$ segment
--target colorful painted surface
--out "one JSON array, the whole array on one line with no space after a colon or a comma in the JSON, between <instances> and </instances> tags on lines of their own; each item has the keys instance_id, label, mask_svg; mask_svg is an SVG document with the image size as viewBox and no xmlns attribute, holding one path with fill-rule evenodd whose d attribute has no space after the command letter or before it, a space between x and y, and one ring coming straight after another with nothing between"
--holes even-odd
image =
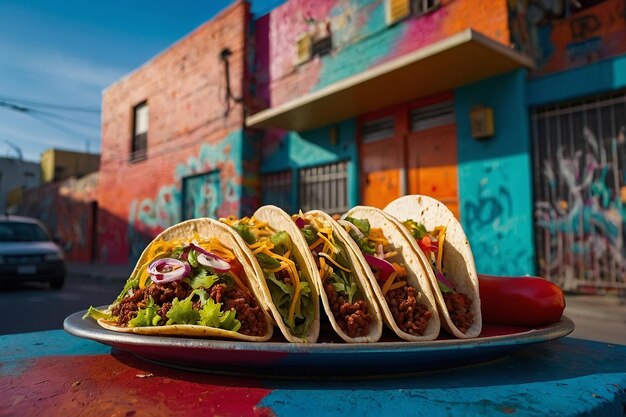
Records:
<instances>
[{"instance_id":1,"label":"colorful painted surface","mask_svg":"<svg viewBox=\"0 0 626 417\"><path fill-rule=\"evenodd\" d=\"M469 28L476 30L506 45L509 43L506 1L441 1L441 6L423 15L408 18L394 25L388 25L385 16L385 2L378 0L327 0L320 2L308 2L304 0L291 0L271 11L269 19L269 29L259 30L258 36L269 36L269 44L259 40L256 44L270 49L255 52L262 58L258 63L267 62L269 66L266 71L267 77L258 77L268 80L270 96L269 105L276 106L307 93L324 87ZM321 32L328 33L332 42L332 53L313 56L308 62L296 64L298 39L305 35L315 38ZM260 66L256 69L263 72Z\"/></svg>"},{"instance_id":2,"label":"colorful painted surface","mask_svg":"<svg viewBox=\"0 0 626 417\"><path fill-rule=\"evenodd\" d=\"M215 218L239 215L240 201L242 194L242 183L243 167L242 149L244 142L243 131L237 131L230 134L216 145L202 144L197 155L188 157L186 161L177 165L169 177L171 182L165 181L165 175L155 196L131 200L128 222L129 230L128 241L136 242L135 233L154 236L166 228L183 220L181 211L183 206L182 197L182 186L184 178L196 178L199 174L214 173L212 177L217 179L219 186L205 181L192 181L188 191L192 205L189 209L191 214L207 214ZM139 245L131 246L131 259L137 259L145 247L140 240Z\"/></svg>"},{"instance_id":3,"label":"colorful painted surface","mask_svg":"<svg viewBox=\"0 0 626 417\"><path fill-rule=\"evenodd\" d=\"M596 130L582 124L590 118L579 111L569 115L569 120L576 120L571 128L581 128L583 132L571 131L562 126L561 120L551 117L542 117L536 121L536 146L535 165L537 169L535 212L537 225L538 258L541 274L557 282L564 288L570 290L585 289L626 288L626 246L624 242L626 235L626 180L623 157L626 153L626 126L603 125L604 136L596 135ZM623 103L617 106L619 121L615 117L615 109L608 105L596 110L608 121L612 113L614 122L625 123L626 117L622 111ZM564 141L554 135L548 124L564 131L568 138Z\"/></svg>"},{"instance_id":4,"label":"colorful painted surface","mask_svg":"<svg viewBox=\"0 0 626 417\"><path fill-rule=\"evenodd\" d=\"M294 179L299 169L345 161L351 161L348 167L348 194L347 199L350 206L356 205L359 200L359 192L357 159L356 128L355 120L346 120L335 126L317 129L306 132L289 132L278 130L267 130L264 134L261 149L262 153L261 160L261 174L284 171L292 171ZM291 193L291 207L298 207L298 196L296 187L296 192Z\"/></svg>"},{"instance_id":5,"label":"colorful painted surface","mask_svg":"<svg viewBox=\"0 0 626 417\"><path fill-rule=\"evenodd\" d=\"M469 238L475 259L477 270L481 273L501 275L535 274L535 256L533 236L530 147L530 135L528 123L528 111L524 104L525 71L518 71L455 90L458 136L458 162L461 222ZM485 140L472 139L469 116L474 105L488 106L494 109L496 123L494 136Z\"/></svg>"},{"instance_id":6,"label":"colorful painted surface","mask_svg":"<svg viewBox=\"0 0 626 417\"><path fill-rule=\"evenodd\" d=\"M65 416L69 415L172 416L206 415L235 416L343 416L354 413L383 416L414 415L415 411L437 417L460 413L465 416L489 416L512 415L525 417L550 415L569 416L601 416L622 415L626 394L626 347L568 338L529 347L495 362L434 372L417 373L400 378L371 378L359 380L311 380L299 374L300 379L282 379L233 377L181 371L143 361L129 354L114 350L94 342L76 338L59 331L0 336L0 354L3 360L0 370L0 416L27 415Z\"/></svg>"},{"instance_id":7,"label":"colorful painted surface","mask_svg":"<svg viewBox=\"0 0 626 417\"><path fill-rule=\"evenodd\" d=\"M29 189L25 191L22 202L18 208L18 213L40 219L46 226L52 235L58 238L65 252L66 259L75 262L90 262L95 259L94 246L95 233L96 199L99 176L97 172L79 179L73 178Z\"/></svg>"},{"instance_id":8,"label":"colorful painted surface","mask_svg":"<svg viewBox=\"0 0 626 417\"><path fill-rule=\"evenodd\" d=\"M539 75L570 69L622 54L626 52L626 4L621 0L608 0L594 6L580 10L576 2L561 0L542 1L538 0L522 1L508 1L510 11L511 39L519 49L533 57L538 67L534 74Z\"/></svg>"}]
</instances>

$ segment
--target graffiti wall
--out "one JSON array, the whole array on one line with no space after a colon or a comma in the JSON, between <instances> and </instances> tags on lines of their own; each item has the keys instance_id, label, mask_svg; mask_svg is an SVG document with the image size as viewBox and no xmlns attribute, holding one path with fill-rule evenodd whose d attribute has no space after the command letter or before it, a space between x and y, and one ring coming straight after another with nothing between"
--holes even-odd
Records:
<instances>
[{"instance_id":1,"label":"graffiti wall","mask_svg":"<svg viewBox=\"0 0 626 417\"><path fill-rule=\"evenodd\" d=\"M313 2L302 0L290 0L272 11L268 16L257 23L257 44L260 48L264 46L270 50L259 49L256 69L260 91L266 91L268 105L275 106L314 90L321 88L469 28L476 30L504 44L509 45L506 2L481 0L443 0L438 7L423 14L406 18L394 24L387 24L385 7L388 1L380 0L328 0ZM302 56L308 41L312 42L311 54ZM269 37L269 42L259 37Z\"/></svg>"},{"instance_id":2,"label":"graffiti wall","mask_svg":"<svg viewBox=\"0 0 626 417\"><path fill-rule=\"evenodd\" d=\"M455 90L455 112L457 116L459 192L461 209L461 222L468 236L474 255L478 272L501 275L516 275L533 274L535 270L535 254L532 225L532 204L530 148L528 113L524 103L525 81L525 70L515 72ZM477 105L493 107L495 121L495 135L489 139L479 140L472 138L469 117L471 109Z\"/></svg>"},{"instance_id":3,"label":"graffiti wall","mask_svg":"<svg viewBox=\"0 0 626 417\"><path fill-rule=\"evenodd\" d=\"M535 149L534 154L536 200L535 205L536 228L539 266L541 273L571 290L582 289L626 288L626 248L624 244L626 225L626 109L626 94L622 92L590 103L585 107L564 103L558 115L550 107L538 108L533 117Z\"/></svg>"},{"instance_id":4,"label":"graffiti wall","mask_svg":"<svg viewBox=\"0 0 626 417\"><path fill-rule=\"evenodd\" d=\"M533 74L540 75L570 69L622 54L626 52L626 3L622 0L607 0L590 7L583 7L580 3L566 0L515 0L508 2L510 11L511 40L517 48L533 57L537 65L537 69Z\"/></svg>"},{"instance_id":5,"label":"graffiti wall","mask_svg":"<svg viewBox=\"0 0 626 417\"><path fill-rule=\"evenodd\" d=\"M67 260L75 262L91 262L95 258L94 247L94 235L95 227L94 223L97 215L96 200L99 173L94 173L79 179L73 178L64 181L52 183L25 191L23 200L18 209L18 214L38 218L46 225L52 236L58 239L65 252Z\"/></svg>"},{"instance_id":6,"label":"graffiti wall","mask_svg":"<svg viewBox=\"0 0 626 417\"><path fill-rule=\"evenodd\" d=\"M128 222L129 229L128 240L131 244L131 258L138 258L146 243L142 237L146 235L153 236L168 227L183 220L182 210L186 209L189 218L209 216L215 218L226 217L232 214L239 215L243 167L241 154L243 131L232 133L217 145L204 144L200 146L198 154L190 157L184 162L178 164L170 175L170 182L163 180L154 196L141 199L131 199ZM182 184L187 177L192 184L188 191L189 199L184 202L188 205L183 208L182 191ZM203 174L211 174L209 179L203 178ZM200 177L200 181L192 181Z\"/></svg>"}]
</instances>

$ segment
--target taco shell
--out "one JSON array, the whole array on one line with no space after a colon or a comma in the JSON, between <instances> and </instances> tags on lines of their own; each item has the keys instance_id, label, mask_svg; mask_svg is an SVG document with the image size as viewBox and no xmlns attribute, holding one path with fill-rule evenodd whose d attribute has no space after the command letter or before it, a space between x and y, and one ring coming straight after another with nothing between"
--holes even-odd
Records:
<instances>
[{"instance_id":1,"label":"taco shell","mask_svg":"<svg viewBox=\"0 0 626 417\"><path fill-rule=\"evenodd\" d=\"M200 240L215 238L223 245L231 250L242 265L244 273L241 279L251 292L262 311L266 326L265 334L258 336L251 336L224 329L198 325L188 325L182 324L139 327L122 327L111 321L101 318L97 320L102 327L117 332L164 336L178 336L235 339L249 341L268 341L273 335L273 324L272 319L268 312L269 308L267 304L259 282L262 278L250 263L247 255L241 246L240 238L231 228L215 220L208 218L197 218L199 219L188 220L172 226L160 233L143 251L128 281L133 279L145 272L145 265L151 261L157 245L163 245L163 242L180 241L190 242L193 236L199 236ZM113 303L107 311L111 310Z\"/></svg>"},{"instance_id":2,"label":"taco shell","mask_svg":"<svg viewBox=\"0 0 626 417\"><path fill-rule=\"evenodd\" d=\"M442 320L442 325L447 332L458 338L471 338L480 336L482 325L478 280L473 255L467 238L459 222L451 211L441 202L431 197L420 195L409 195L394 200L384 208L384 212L390 215L390 219L395 225L407 237L413 250L419 257L434 293ZM454 286L458 292L466 294L472 300L471 309L475 321L465 333L461 332L453 323L440 290L436 276L428 260L413 237L402 223L410 219L423 224L427 230L432 230L438 226L446 226L446 235L443 252L446 277Z\"/></svg>"},{"instance_id":3,"label":"taco shell","mask_svg":"<svg viewBox=\"0 0 626 417\"><path fill-rule=\"evenodd\" d=\"M305 334L301 336L294 335L288 326L284 323L278 310L274 303L269 289L265 280L265 275L255 256L245 243L241 237L237 236L243 243L244 251L255 271L255 276L260 277L261 284L260 288L264 298L282 334L288 341L296 343L315 343L318 339L320 328L320 314L318 289L315 279L317 270L311 266L310 259L311 255L304 239L299 230L288 214L278 207L269 205L260 208L253 214L253 218L268 225L275 232L285 231L290 237L293 244L293 251L292 256L300 270L300 276L308 282L311 292L310 296L313 306L314 318Z\"/></svg>"},{"instance_id":4,"label":"taco shell","mask_svg":"<svg viewBox=\"0 0 626 417\"><path fill-rule=\"evenodd\" d=\"M381 289L364 256L355 241L350 237L348 243L354 255L360 262L367 278L379 304L385 324L399 337L408 341L424 341L433 340L438 337L441 325L436 304L427 276L417 255L411 247L409 241L393 221L379 209L367 206L356 206L343 215L342 219L349 217L368 220L372 228L380 228L386 238L399 254L403 261L407 274L406 280L407 284L415 288L421 295L419 300L432 314L427 327L423 335L414 335L405 332L398 327Z\"/></svg>"},{"instance_id":5,"label":"taco shell","mask_svg":"<svg viewBox=\"0 0 626 417\"><path fill-rule=\"evenodd\" d=\"M372 318L369 329L369 333L365 336L353 337L349 336L339 325L333 314L329 301L314 258L309 249L310 258L308 261L316 272L315 277L315 282L318 287L324 309L334 330L345 341L349 343L356 343L375 342L379 340L382 334L383 324L383 320L379 306L364 269L369 267L363 264L360 259L354 252L350 246L351 238L344 228L339 225L331 216L322 211L316 210L312 210L303 214L307 218L311 217L316 218L323 224L331 227L336 238L335 244L340 246L345 251L353 279L363 296L364 301L367 303L367 312Z\"/></svg>"}]
</instances>

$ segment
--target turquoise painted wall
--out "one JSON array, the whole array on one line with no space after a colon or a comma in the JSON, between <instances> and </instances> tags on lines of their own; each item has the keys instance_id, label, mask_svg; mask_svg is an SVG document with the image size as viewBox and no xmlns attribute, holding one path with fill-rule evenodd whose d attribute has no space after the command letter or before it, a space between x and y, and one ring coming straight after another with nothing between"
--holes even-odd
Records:
<instances>
[{"instance_id":1,"label":"turquoise painted wall","mask_svg":"<svg viewBox=\"0 0 626 417\"><path fill-rule=\"evenodd\" d=\"M535 274L535 257L533 233L532 200L532 183L529 120L525 92L527 71L521 70L457 89L455 93L455 109L457 117L459 190L462 224L468 236L475 258L477 269L480 273L507 275ZM471 109L477 105L488 106L494 109L495 134L492 138L477 140L471 137L469 114Z\"/></svg>"},{"instance_id":2,"label":"turquoise painted wall","mask_svg":"<svg viewBox=\"0 0 626 417\"><path fill-rule=\"evenodd\" d=\"M626 87L626 54L619 57L605 60L577 69L545 76L528 82L528 103L529 107L595 94Z\"/></svg>"},{"instance_id":3,"label":"turquoise painted wall","mask_svg":"<svg viewBox=\"0 0 626 417\"><path fill-rule=\"evenodd\" d=\"M356 122L353 118L335 125L304 132L289 131L272 140L268 135L264 140L264 147L272 147L271 151L266 152L261 162L261 174L282 171L289 169L297 170L303 168L343 161L350 161L348 169L348 202L351 207L359 203L359 178L358 151L356 143ZM338 130L336 143L331 143L331 131L334 127ZM297 207L295 187L292 196L292 206Z\"/></svg>"}]
</instances>

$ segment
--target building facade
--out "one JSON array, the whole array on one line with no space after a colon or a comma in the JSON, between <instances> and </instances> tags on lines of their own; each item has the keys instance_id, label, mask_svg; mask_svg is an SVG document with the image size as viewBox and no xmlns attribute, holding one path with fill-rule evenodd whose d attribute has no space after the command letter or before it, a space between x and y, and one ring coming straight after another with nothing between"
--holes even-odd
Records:
<instances>
[{"instance_id":1,"label":"building facade","mask_svg":"<svg viewBox=\"0 0 626 417\"><path fill-rule=\"evenodd\" d=\"M39 164L14 158L0 157L0 208L3 214L11 211L16 204L18 204L26 190L36 187L40 184L40 171Z\"/></svg>"},{"instance_id":2,"label":"building facade","mask_svg":"<svg viewBox=\"0 0 626 417\"><path fill-rule=\"evenodd\" d=\"M316 2L288 0L260 18L251 17L247 3L239 1L155 58L107 89L103 96L102 158L98 199L99 258L104 261L122 263L134 260L151 237L170 225L187 218L251 214L259 204L276 204L291 212L316 208L338 214L359 203L381 207L396 197L411 193L429 194L443 201L457 214L467 232L479 272L504 275L541 274L570 288L625 288L624 207L626 195L624 171L626 52L624 1L614 0L574 3L556 0L547 8L543 2L444 0L327 0Z\"/></svg>"}]
</instances>

